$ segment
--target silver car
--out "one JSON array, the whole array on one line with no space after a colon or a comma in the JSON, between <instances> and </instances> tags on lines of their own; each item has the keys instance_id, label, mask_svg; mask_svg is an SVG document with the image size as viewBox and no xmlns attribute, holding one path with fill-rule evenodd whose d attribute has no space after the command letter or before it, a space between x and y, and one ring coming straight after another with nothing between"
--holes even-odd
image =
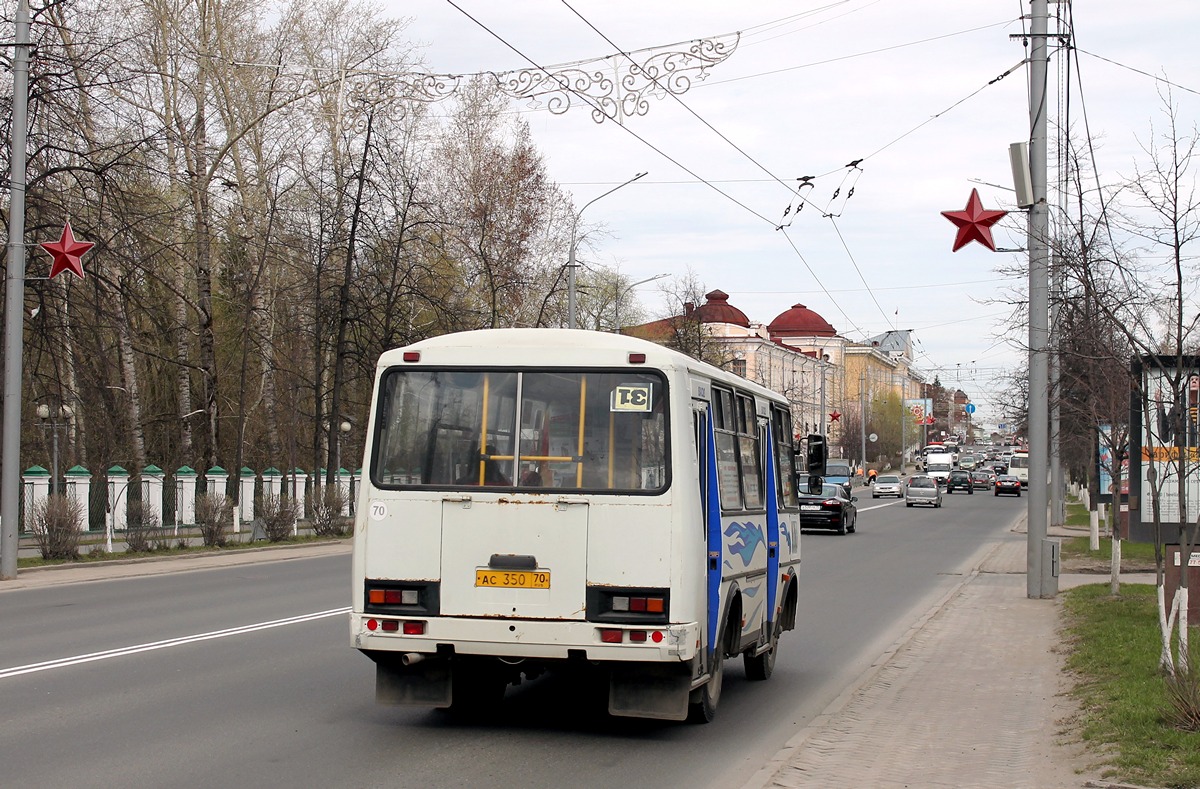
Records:
<instances>
[{"instance_id":1,"label":"silver car","mask_svg":"<svg viewBox=\"0 0 1200 789\"><path fill-rule=\"evenodd\" d=\"M906 506L911 507L917 504L924 504L936 507L942 507L942 490L934 478L926 475L914 475L908 481L904 494Z\"/></svg>"},{"instance_id":2,"label":"silver car","mask_svg":"<svg viewBox=\"0 0 1200 789\"><path fill-rule=\"evenodd\" d=\"M896 475L880 475L876 479L872 487L872 498L878 498L882 496L888 496L903 497L904 493L900 477Z\"/></svg>"}]
</instances>

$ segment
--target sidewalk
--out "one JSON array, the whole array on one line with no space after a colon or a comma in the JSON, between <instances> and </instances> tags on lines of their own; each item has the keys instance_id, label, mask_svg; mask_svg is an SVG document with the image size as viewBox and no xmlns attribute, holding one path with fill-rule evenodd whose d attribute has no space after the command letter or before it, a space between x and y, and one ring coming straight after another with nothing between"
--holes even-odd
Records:
<instances>
[{"instance_id":1,"label":"sidewalk","mask_svg":"<svg viewBox=\"0 0 1200 789\"><path fill-rule=\"evenodd\" d=\"M105 580L172 573L271 561L282 561L351 552L350 538L334 541L300 544L270 545L223 552L219 551L192 556L180 556L144 557L46 566L20 569L16 579L0 582L0 594L10 590L36 588L62 584Z\"/></svg>"},{"instance_id":2,"label":"sidewalk","mask_svg":"<svg viewBox=\"0 0 1200 789\"><path fill-rule=\"evenodd\" d=\"M1028 599L1026 585L1026 539L1022 526L989 552L979 567L973 570L816 719L794 737L743 789L859 787L887 789L906 787L985 787L997 789L1072 789L1076 787L1113 787L1070 741L1069 720L1074 703L1063 694L1062 659L1056 650L1059 601ZM1060 575L1060 590L1091 583L1107 583L1108 575ZM1126 574L1121 583L1153 583L1153 575Z\"/></svg>"}]
</instances>

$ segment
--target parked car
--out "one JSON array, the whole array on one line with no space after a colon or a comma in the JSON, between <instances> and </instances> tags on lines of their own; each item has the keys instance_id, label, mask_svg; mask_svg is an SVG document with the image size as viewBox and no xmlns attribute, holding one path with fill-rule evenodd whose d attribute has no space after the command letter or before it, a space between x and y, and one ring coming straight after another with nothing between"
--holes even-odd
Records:
<instances>
[{"instance_id":1,"label":"parked car","mask_svg":"<svg viewBox=\"0 0 1200 789\"><path fill-rule=\"evenodd\" d=\"M825 529L834 530L841 534L856 531L856 505L857 497L852 496L848 485L829 483L824 483L820 495L800 492L799 498L800 510L800 525L802 529Z\"/></svg>"},{"instance_id":2,"label":"parked car","mask_svg":"<svg viewBox=\"0 0 1200 789\"><path fill-rule=\"evenodd\" d=\"M872 492L872 498L878 498L882 496L890 496L903 497L903 486L900 477L896 475L881 475L876 478Z\"/></svg>"},{"instance_id":3,"label":"parked car","mask_svg":"<svg viewBox=\"0 0 1200 789\"><path fill-rule=\"evenodd\" d=\"M964 470L956 469L949 472L945 483L947 495L957 490L964 490L970 494L973 494L973 488L970 473Z\"/></svg>"},{"instance_id":4,"label":"parked car","mask_svg":"<svg viewBox=\"0 0 1200 789\"><path fill-rule=\"evenodd\" d=\"M1019 479L1014 476L1005 474L997 477L994 489L994 495L998 496L1003 493L1008 494L1010 493L1020 497L1021 493L1021 484Z\"/></svg>"},{"instance_id":5,"label":"parked car","mask_svg":"<svg viewBox=\"0 0 1200 789\"><path fill-rule=\"evenodd\" d=\"M995 475L991 470L985 469L977 469L971 472L971 483L973 488L986 490L991 488L994 482Z\"/></svg>"},{"instance_id":6,"label":"parked car","mask_svg":"<svg viewBox=\"0 0 1200 789\"><path fill-rule=\"evenodd\" d=\"M905 490L905 502L907 507L911 507L917 504L924 504L939 508L942 504L942 493L939 485L934 478L926 475L916 475L909 478Z\"/></svg>"}]
</instances>

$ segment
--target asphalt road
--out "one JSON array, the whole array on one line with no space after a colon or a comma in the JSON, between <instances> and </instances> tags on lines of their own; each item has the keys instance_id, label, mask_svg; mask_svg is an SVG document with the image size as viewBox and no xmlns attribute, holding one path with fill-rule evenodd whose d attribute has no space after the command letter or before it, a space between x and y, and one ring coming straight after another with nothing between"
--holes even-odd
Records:
<instances>
[{"instance_id":1,"label":"asphalt road","mask_svg":"<svg viewBox=\"0 0 1200 789\"><path fill-rule=\"evenodd\" d=\"M941 509L905 508L900 500L873 500L860 488L857 534L804 533L799 629L785 635L773 678L764 683L747 682L739 661L729 663L719 717L709 726L607 718L570 679L549 676L510 690L495 718L468 724L436 710L375 706L372 663L351 649L344 610L349 604L350 563L347 555L5 592L0 600L0 786L309 787L605 787L631 785L739 787L882 653L970 567L971 560L1024 512L1024 498L954 494Z\"/></svg>"}]
</instances>

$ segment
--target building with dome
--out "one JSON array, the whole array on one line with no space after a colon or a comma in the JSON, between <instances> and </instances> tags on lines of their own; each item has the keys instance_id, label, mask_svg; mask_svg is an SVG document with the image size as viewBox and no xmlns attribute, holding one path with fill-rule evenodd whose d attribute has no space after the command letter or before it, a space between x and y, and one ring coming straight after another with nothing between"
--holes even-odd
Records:
<instances>
[{"instance_id":1,"label":"building with dome","mask_svg":"<svg viewBox=\"0 0 1200 789\"><path fill-rule=\"evenodd\" d=\"M685 304L683 314L624 329L626 333L665 344L734 372L785 395L791 402L796 436L814 432L828 435L832 455L862 459L863 413L869 426L881 418L885 408L898 414L891 420L900 423L904 400L920 398L925 376L912 368L911 331L893 331L857 344L840 335L826 319L803 304L795 304L766 324L754 322L720 290L712 290L702 305ZM907 446L920 442L915 432L897 441ZM866 446L866 458L872 459L872 446Z\"/></svg>"}]
</instances>

